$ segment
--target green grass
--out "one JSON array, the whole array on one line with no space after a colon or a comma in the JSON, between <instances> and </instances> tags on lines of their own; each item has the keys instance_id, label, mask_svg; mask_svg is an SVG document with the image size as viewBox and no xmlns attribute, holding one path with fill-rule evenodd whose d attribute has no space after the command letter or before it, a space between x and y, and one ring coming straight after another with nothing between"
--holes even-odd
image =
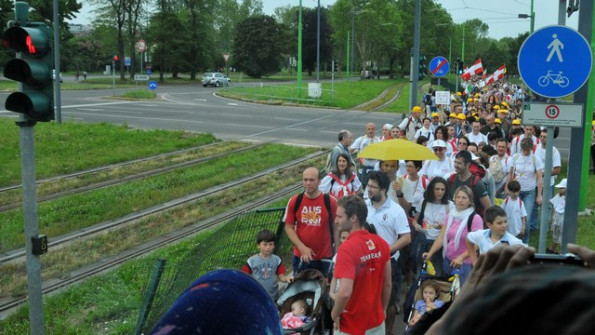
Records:
<instances>
[{"instance_id":1,"label":"green grass","mask_svg":"<svg viewBox=\"0 0 595 335\"><path fill-rule=\"evenodd\" d=\"M133 90L125 92L124 94L119 97L121 97L133 99L155 99L156 95L157 94L153 92L146 89L142 90Z\"/></svg>"},{"instance_id":2,"label":"green grass","mask_svg":"<svg viewBox=\"0 0 595 335\"><path fill-rule=\"evenodd\" d=\"M270 144L265 146L235 154L231 157L224 157L216 159L187 168L177 170L166 174L115 185L86 193L67 196L38 204L39 223L40 230L50 238L102 222L115 219L137 211L235 179L238 179L302 156L315 150L311 148L290 147L278 144ZM20 208L0 213L0 244L0 252L15 249L23 246L23 213Z\"/></svg>"},{"instance_id":3,"label":"green grass","mask_svg":"<svg viewBox=\"0 0 595 335\"><path fill-rule=\"evenodd\" d=\"M56 175L71 173L82 170L154 155L161 153L212 143L216 141L214 136L207 134L199 134L180 131L148 130L130 129L126 125L96 124L89 124L65 122L60 125L55 122L37 124L34 129L35 135L36 171L38 179ZM0 186L20 184L21 180L20 171L19 129L11 119L0 118L0 160L2 164L0 176Z\"/></svg>"}]
</instances>

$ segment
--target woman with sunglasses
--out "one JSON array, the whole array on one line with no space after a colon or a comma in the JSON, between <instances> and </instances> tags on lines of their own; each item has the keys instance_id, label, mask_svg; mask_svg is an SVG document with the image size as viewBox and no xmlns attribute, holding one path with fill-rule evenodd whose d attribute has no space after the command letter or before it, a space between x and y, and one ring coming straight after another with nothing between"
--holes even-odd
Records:
<instances>
[{"instance_id":1,"label":"woman with sunglasses","mask_svg":"<svg viewBox=\"0 0 595 335\"><path fill-rule=\"evenodd\" d=\"M430 180L436 177L448 178L454 170L454 163L452 159L446 156L447 144L442 140L435 140L432 144L432 149L434 153L438 158L438 160L429 160L425 161L421 170L420 169L420 174L424 176Z\"/></svg>"}]
</instances>

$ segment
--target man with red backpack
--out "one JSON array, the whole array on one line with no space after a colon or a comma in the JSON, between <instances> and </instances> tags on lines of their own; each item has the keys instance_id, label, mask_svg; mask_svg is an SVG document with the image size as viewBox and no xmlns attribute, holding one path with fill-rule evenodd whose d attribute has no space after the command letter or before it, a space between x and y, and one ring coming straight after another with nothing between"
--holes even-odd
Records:
<instances>
[{"instance_id":1,"label":"man with red backpack","mask_svg":"<svg viewBox=\"0 0 595 335\"><path fill-rule=\"evenodd\" d=\"M470 152L465 150L461 150L456 154L454 163L455 173L448 178L449 199L453 201L453 195L456 189L462 185L470 187L473 193L475 211L483 217L484 211L492 205L488 194L486 185L483 183L482 178L485 174L485 169L484 169L476 163L472 162L472 156Z\"/></svg>"}]
</instances>

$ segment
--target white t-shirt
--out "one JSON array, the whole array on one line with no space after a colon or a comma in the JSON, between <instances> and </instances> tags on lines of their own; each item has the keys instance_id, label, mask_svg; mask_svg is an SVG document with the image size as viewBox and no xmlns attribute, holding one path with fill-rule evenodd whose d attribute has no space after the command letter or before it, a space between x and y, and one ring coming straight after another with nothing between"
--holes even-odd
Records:
<instances>
[{"instance_id":1,"label":"white t-shirt","mask_svg":"<svg viewBox=\"0 0 595 335\"><path fill-rule=\"evenodd\" d=\"M409 179L409 175L405 175L402 177L398 178L398 181L401 186L401 190L403 193L403 198L415 208L422 198L426 188L429 183L429 180L421 175L418 174L418 178L416 181L412 181Z\"/></svg>"},{"instance_id":2,"label":"white t-shirt","mask_svg":"<svg viewBox=\"0 0 595 335\"><path fill-rule=\"evenodd\" d=\"M541 173L543 170L543 165L541 161L531 153L530 155L526 156L519 153L508 158L507 163L508 168L513 171L513 175L520 184L521 186L521 191L529 191L535 189L537 185L537 179L536 174L537 172Z\"/></svg>"},{"instance_id":3,"label":"white t-shirt","mask_svg":"<svg viewBox=\"0 0 595 335\"><path fill-rule=\"evenodd\" d=\"M419 173L420 175L424 175L430 180L435 177L441 177L447 179L454 170L454 162L452 158L447 157L442 160L428 160L423 164L422 168Z\"/></svg>"},{"instance_id":4,"label":"white t-shirt","mask_svg":"<svg viewBox=\"0 0 595 335\"><path fill-rule=\"evenodd\" d=\"M565 210L565 196L560 196L560 194L556 194L551 200L550 198L550 202L553 206L556 213L560 213L563 214Z\"/></svg>"},{"instance_id":5,"label":"white t-shirt","mask_svg":"<svg viewBox=\"0 0 595 335\"><path fill-rule=\"evenodd\" d=\"M355 149L357 153L361 151L369 145L369 144L378 143L379 141L378 137L375 137L371 138L367 136L363 136L359 137L354 141L350 147L351 149ZM363 165L366 166L373 167L377 162L377 160L367 159L363 159Z\"/></svg>"},{"instance_id":6,"label":"white t-shirt","mask_svg":"<svg viewBox=\"0 0 595 335\"><path fill-rule=\"evenodd\" d=\"M366 202L368 210L367 222L374 225L378 235L384 239L390 247L393 244L398 240L399 235L410 233L410 230L406 214L402 207L390 199L386 199L383 205L380 209L376 209L368 198ZM399 256L399 250L391 257L396 260Z\"/></svg>"},{"instance_id":7,"label":"white t-shirt","mask_svg":"<svg viewBox=\"0 0 595 335\"><path fill-rule=\"evenodd\" d=\"M467 234L467 240L472 243L478 246L480 254L482 254L499 245L506 244L511 246L516 245L524 245L522 241L514 236L510 232L505 232L504 234L498 241L494 242L491 239L491 233L490 229L484 229L482 230L472 231Z\"/></svg>"},{"instance_id":8,"label":"white t-shirt","mask_svg":"<svg viewBox=\"0 0 595 335\"><path fill-rule=\"evenodd\" d=\"M507 215L508 226L507 230L514 236L518 236L520 234L522 227L522 218L527 217L527 213L523 202L519 197L515 200L508 197L501 203L501 208L503 208Z\"/></svg>"},{"instance_id":9,"label":"white t-shirt","mask_svg":"<svg viewBox=\"0 0 595 335\"><path fill-rule=\"evenodd\" d=\"M547 148L543 148L542 145L538 145L535 150L534 154L536 158L540 160L545 169L546 149ZM552 155L552 168L561 167L561 159L560 154L557 148L553 146ZM556 176L551 176L550 185L552 187L555 183Z\"/></svg>"},{"instance_id":10,"label":"white t-shirt","mask_svg":"<svg viewBox=\"0 0 595 335\"><path fill-rule=\"evenodd\" d=\"M482 142L487 143L485 144L489 143L489 142L486 135L485 135L480 132L477 134L476 135L471 132L467 134L467 139L468 137L469 141L474 143L478 145Z\"/></svg>"},{"instance_id":11,"label":"white t-shirt","mask_svg":"<svg viewBox=\"0 0 595 335\"><path fill-rule=\"evenodd\" d=\"M416 140L421 136L427 137L429 141L433 141L434 139L434 135L431 129L427 129L423 127L419 129L418 129L415 134L414 137Z\"/></svg>"},{"instance_id":12,"label":"white t-shirt","mask_svg":"<svg viewBox=\"0 0 595 335\"><path fill-rule=\"evenodd\" d=\"M425 237L431 240L435 240L438 236L447 216L448 216L450 202L447 204L436 204L427 202L424 212L424 216L422 222L418 222L424 230ZM422 199L416 207L418 211L421 211L424 199Z\"/></svg>"}]
</instances>

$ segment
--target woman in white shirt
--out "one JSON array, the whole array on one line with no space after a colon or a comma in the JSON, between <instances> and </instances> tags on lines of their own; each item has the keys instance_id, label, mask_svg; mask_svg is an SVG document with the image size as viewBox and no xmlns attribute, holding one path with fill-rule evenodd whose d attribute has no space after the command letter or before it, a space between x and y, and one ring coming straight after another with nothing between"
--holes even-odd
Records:
<instances>
[{"instance_id":1,"label":"woman in white shirt","mask_svg":"<svg viewBox=\"0 0 595 335\"><path fill-rule=\"evenodd\" d=\"M324 193L327 193L338 199L356 192L361 189L362 185L355 173L352 170L351 162L346 153L340 153L337 158L336 169L323 178L319 186L319 190Z\"/></svg>"}]
</instances>

